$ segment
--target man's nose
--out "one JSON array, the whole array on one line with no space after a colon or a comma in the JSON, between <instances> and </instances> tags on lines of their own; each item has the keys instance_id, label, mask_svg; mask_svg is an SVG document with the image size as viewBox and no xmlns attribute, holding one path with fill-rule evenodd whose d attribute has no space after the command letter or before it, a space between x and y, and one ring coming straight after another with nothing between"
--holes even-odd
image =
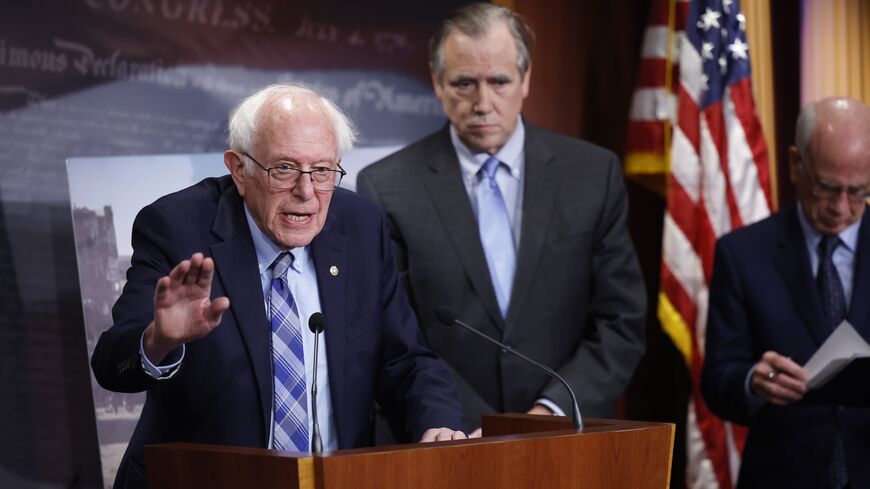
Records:
<instances>
[{"instance_id":1,"label":"man's nose","mask_svg":"<svg viewBox=\"0 0 870 489\"><path fill-rule=\"evenodd\" d=\"M314 196L314 189L311 173L300 173L295 185L290 192L295 196L307 200Z\"/></svg>"},{"instance_id":2,"label":"man's nose","mask_svg":"<svg viewBox=\"0 0 870 489\"><path fill-rule=\"evenodd\" d=\"M848 194L845 187L838 192L836 196L831 202L833 209L839 214L847 214L851 212L851 206Z\"/></svg>"},{"instance_id":3,"label":"man's nose","mask_svg":"<svg viewBox=\"0 0 870 489\"><path fill-rule=\"evenodd\" d=\"M476 113L483 113L483 114L491 112L493 108L492 103L492 92L486 84L481 84L477 91L477 97L474 108Z\"/></svg>"}]
</instances>

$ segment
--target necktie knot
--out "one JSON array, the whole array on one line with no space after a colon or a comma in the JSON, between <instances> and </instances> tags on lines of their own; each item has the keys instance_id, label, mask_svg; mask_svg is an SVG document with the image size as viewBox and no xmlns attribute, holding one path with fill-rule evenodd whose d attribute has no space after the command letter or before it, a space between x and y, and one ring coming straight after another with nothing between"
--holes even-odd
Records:
<instances>
[{"instance_id":1,"label":"necktie knot","mask_svg":"<svg viewBox=\"0 0 870 489\"><path fill-rule=\"evenodd\" d=\"M495 178L495 175L501 163L499 159L491 155L484 163L480 170L481 174L486 176L486 178L493 182Z\"/></svg>"},{"instance_id":2,"label":"necktie knot","mask_svg":"<svg viewBox=\"0 0 870 489\"><path fill-rule=\"evenodd\" d=\"M829 259L833 254L838 245L841 244L840 238L835 234L831 235L823 235L821 241L819 242L818 249L819 259Z\"/></svg>"},{"instance_id":3,"label":"necktie knot","mask_svg":"<svg viewBox=\"0 0 870 489\"><path fill-rule=\"evenodd\" d=\"M272 280L283 278L293 261L293 255L289 252L281 252L270 267Z\"/></svg>"}]
</instances>

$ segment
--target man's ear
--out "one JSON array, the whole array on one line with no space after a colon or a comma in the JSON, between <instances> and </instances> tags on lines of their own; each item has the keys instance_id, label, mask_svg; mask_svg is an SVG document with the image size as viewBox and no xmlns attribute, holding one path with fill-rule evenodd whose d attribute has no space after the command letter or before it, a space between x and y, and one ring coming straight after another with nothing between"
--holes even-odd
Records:
<instances>
[{"instance_id":1,"label":"man's ear","mask_svg":"<svg viewBox=\"0 0 870 489\"><path fill-rule=\"evenodd\" d=\"M224 154L224 161L227 168L231 174L239 194L244 198L246 181L249 176L241 156L237 153L228 149Z\"/></svg>"},{"instance_id":2,"label":"man's ear","mask_svg":"<svg viewBox=\"0 0 870 489\"><path fill-rule=\"evenodd\" d=\"M530 63L523 77L522 82L522 92L523 98L527 98L529 91L530 81L532 69L532 65Z\"/></svg>"},{"instance_id":3,"label":"man's ear","mask_svg":"<svg viewBox=\"0 0 870 489\"><path fill-rule=\"evenodd\" d=\"M792 184L796 184L800 178L799 173L800 169L801 161L800 153L795 145L791 145L788 149L789 175Z\"/></svg>"}]
</instances>

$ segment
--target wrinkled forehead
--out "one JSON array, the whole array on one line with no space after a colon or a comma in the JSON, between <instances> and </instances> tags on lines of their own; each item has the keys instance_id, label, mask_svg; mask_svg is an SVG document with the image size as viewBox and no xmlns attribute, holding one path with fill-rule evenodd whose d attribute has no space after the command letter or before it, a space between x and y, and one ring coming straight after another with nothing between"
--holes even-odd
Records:
<instances>
[{"instance_id":1,"label":"wrinkled forehead","mask_svg":"<svg viewBox=\"0 0 870 489\"><path fill-rule=\"evenodd\" d=\"M333 125L327 112L319 101L308 99L290 98L286 97L272 101L264 106L259 118L259 125L257 133L254 139L254 145L266 150L275 146L286 146L305 145L308 152L318 148L325 152L331 153L331 157L337 156L337 141Z\"/></svg>"}]
</instances>

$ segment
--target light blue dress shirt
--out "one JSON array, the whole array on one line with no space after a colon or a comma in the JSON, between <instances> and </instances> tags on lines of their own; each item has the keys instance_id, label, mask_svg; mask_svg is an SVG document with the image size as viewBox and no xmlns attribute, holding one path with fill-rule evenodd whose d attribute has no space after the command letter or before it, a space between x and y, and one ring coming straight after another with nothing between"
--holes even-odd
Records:
<instances>
[{"instance_id":1,"label":"light blue dress shirt","mask_svg":"<svg viewBox=\"0 0 870 489\"><path fill-rule=\"evenodd\" d=\"M525 132L522 117L518 116L516 129L499 151L493 156L485 152L475 153L462 142L454 126L450 124L450 137L460 164L461 174L474 214L478 216L476 193L477 187L481 182L477 176L485 161L491 156L498 158L502 163L496 173L496 180L505 203L512 229L515 246L519 250L522 216L523 194L524 186L525 154L524 150ZM552 401L546 398L540 398L535 402L547 407L557 415L565 415L564 411Z\"/></svg>"},{"instance_id":2,"label":"light blue dress shirt","mask_svg":"<svg viewBox=\"0 0 870 489\"><path fill-rule=\"evenodd\" d=\"M503 163L496 172L496 179L507 209L515 243L518 250L522 218L523 189L525 158L524 149L525 133L522 119L518 116L517 127L506 143L494 156ZM462 179L469 197L474 214L478 216L476 190L480 182L477 176L484 163L491 155L485 152L474 153L460 140L455 128L451 123L450 128L451 140L460 164Z\"/></svg>"},{"instance_id":3,"label":"light blue dress shirt","mask_svg":"<svg viewBox=\"0 0 870 489\"><path fill-rule=\"evenodd\" d=\"M838 234L842 243L835 248L832 258L833 263L837 271L842 284L847 306L847 310L850 305L853 285L854 266L861 219L850 225ZM809 255L814 279L817 275L819 265L818 246L823 236L807 220L799 203L798 206L798 214L800 223Z\"/></svg>"},{"instance_id":4,"label":"light blue dress shirt","mask_svg":"<svg viewBox=\"0 0 870 489\"><path fill-rule=\"evenodd\" d=\"M319 298L319 292L313 260L308 247L289 249L294 257L292 265L288 268L287 275L288 284L298 310L302 332L308 412L309 437L313 434L311 413L312 401L310 394L314 370L314 335L307 326L311 315L322 310ZM324 451L338 449L332 406L328 374L326 336L329 333L327 320L327 329L319 335L318 353L317 406L319 426ZM245 213L256 251L264 300L264 309L268 317L271 286L271 274L269 268L281 252L287 251L277 245L260 230L245 206ZM268 447L272 447L272 433L269 434ZM264 324L264 328L268 329L268 324Z\"/></svg>"}]
</instances>

